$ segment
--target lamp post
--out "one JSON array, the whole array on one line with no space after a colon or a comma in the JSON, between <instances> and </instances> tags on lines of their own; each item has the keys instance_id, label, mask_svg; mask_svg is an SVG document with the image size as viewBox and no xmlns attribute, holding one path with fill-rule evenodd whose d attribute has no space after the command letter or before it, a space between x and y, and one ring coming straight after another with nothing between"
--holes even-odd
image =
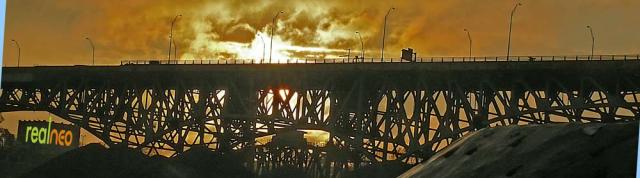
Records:
<instances>
[{"instance_id":1,"label":"lamp post","mask_svg":"<svg viewBox=\"0 0 640 178\"><path fill-rule=\"evenodd\" d=\"M177 46L175 42L176 41L172 39L174 54L174 60L175 60L179 59L177 57Z\"/></svg>"},{"instance_id":2,"label":"lamp post","mask_svg":"<svg viewBox=\"0 0 640 178\"><path fill-rule=\"evenodd\" d=\"M518 6L522 6L522 4L521 3L517 3L514 7L512 11L511 12L509 28L508 41L507 57L507 61L509 60L510 54L511 38L512 31L513 17L516 11Z\"/></svg>"},{"instance_id":3,"label":"lamp post","mask_svg":"<svg viewBox=\"0 0 640 178\"><path fill-rule=\"evenodd\" d=\"M262 57L261 62L259 63L263 63L265 59L266 44L262 35L258 33L258 35L260 38L263 44Z\"/></svg>"},{"instance_id":4,"label":"lamp post","mask_svg":"<svg viewBox=\"0 0 640 178\"><path fill-rule=\"evenodd\" d=\"M383 28L383 35L382 42L381 57L381 61L385 60L384 59L384 50L385 44L386 32L386 28L387 20L388 16L392 10L396 10L393 7L389 9L385 16Z\"/></svg>"},{"instance_id":5,"label":"lamp post","mask_svg":"<svg viewBox=\"0 0 640 178\"><path fill-rule=\"evenodd\" d=\"M590 26L586 26L587 28L588 29L589 29L592 41L591 50L590 60L591 58L592 60L594 55L595 41L595 36L593 30L594 29Z\"/></svg>"},{"instance_id":6,"label":"lamp post","mask_svg":"<svg viewBox=\"0 0 640 178\"><path fill-rule=\"evenodd\" d=\"M354 32L357 34L360 40L361 44L361 57L363 62L364 62L365 56L364 45L361 35L358 31Z\"/></svg>"},{"instance_id":7,"label":"lamp post","mask_svg":"<svg viewBox=\"0 0 640 178\"><path fill-rule=\"evenodd\" d=\"M469 56L471 59L472 55L472 39L470 33L470 31L466 29L463 30L467 33L467 35L469 43Z\"/></svg>"},{"instance_id":8,"label":"lamp post","mask_svg":"<svg viewBox=\"0 0 640 178\"><path fill-rule=\"evenodd\" d=\"M15 44L18 50L17 66L18 67L20 67L21 51L20 46L18 42L16 40L12 39L11 41Z\"/></svg>"},{"instance_id":9,"label":"lamp post","mask_svg":"<svg viewBox=\"0 0 640 178\"><path fill-rule=\"evenodd\" d=\"M173 37L172 35L174 26L177 19L183 15L180 14L178 15L176 15L172 21L170 29L169 43L168 56L168 60L170 63L171 57L172 43Z\"/></svg>"},{"instance_id":10,"label":"lamp post","mask_svg":"<svg viewBox=\"0 0 640 178\"><path fill-rule=\"evenodd\" d=\"M85 37L86 41L87 39L92 49L92 65L95 65L95 49L94 45L92 41L89 37Z\"/></svg>"},{"instance_id":11,"label":"lamp post","mask_svg":"<svg viewBox=\"0 0 640 178\"><path fill-rule=\"evenodd\" d=\"M272 21L273 24L271 28L271 32L270 47L270 54L269 63L273 62L272 61L272 51L273 43L274 29L277 24L276 23L277 17L281 14L285 12L283 11L279 11L274 17Z\"/></svg>"}]
</instances>

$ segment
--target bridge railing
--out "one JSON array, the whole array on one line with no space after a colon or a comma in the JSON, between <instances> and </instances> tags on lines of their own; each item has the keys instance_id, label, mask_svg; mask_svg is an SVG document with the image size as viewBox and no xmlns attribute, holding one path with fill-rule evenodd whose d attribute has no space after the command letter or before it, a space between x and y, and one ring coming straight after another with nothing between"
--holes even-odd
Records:
<instances>
[{"instance_id":1,"label":"bridge railing","mask_svg":"<svg viewBox=\"0 0 640 178\"><path fill-rule=\"evenodd\" d=\"M258 59L232 59L210 60L125 60L121 61L121 65L161 64L168 64L172 65L183 64L211 64L215 65L236 64L349 64L372 63L443 63L466 62L533 62L556 61L615 61L640 60L640 54L635 54L631 55L596 55L592 56L588 55L560 56L512 56L508 57L504 56L468 57L419 57L412 61L395 58L386 58L383 60L379 58L360 58L356 59L338 58L325 58L321 59L317 58L308 58L284 59L272 60L272 62L263 61Z\"/></svg>"}]
</instances>

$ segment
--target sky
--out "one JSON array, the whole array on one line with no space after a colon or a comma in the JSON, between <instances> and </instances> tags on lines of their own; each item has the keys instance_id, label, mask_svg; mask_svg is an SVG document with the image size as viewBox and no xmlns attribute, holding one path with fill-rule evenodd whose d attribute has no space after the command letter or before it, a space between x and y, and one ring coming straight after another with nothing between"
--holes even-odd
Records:
<instances>
[{"instance_id":1,"label":"sky","mask_svg":"<svg viewBox=\"0 0 640 178\"><path fill-rule=\"evenodd\" d=\"M348 49L352 49L352 56L361 54L361 46L356 31L362 35L366 57L380 58L380 53L384 16L391 7L396 8L388 15L385 57L399 58L402 48L414 48L419 57L440 56L468 56L469 43L464 28L470 31L474 56L505 56L506 52L510 12L516 3L522 3L513 16L512 55L585 55L590 53L591 37L586 25L592 26L596 37L595 54L640 54L640 1L634 0L520 0L398 0L376 1L364 0L342 1L337 0L299 1L238 0L224 1L192 0L175 1L170 0L100 1L72 0L14 0L7 3L7 11L3 66L17 66L17 47L9 40L14 39L19 42L21 49L21 65L72 65L91 64L91 46L85 38L89 37L95 45L95 60L98 65L117 65L123 60L139 59L144 60L156 59L167 60L171 22L176 15L183 15L176 20L173 35L178 53L177 57L182 60L223 59L262 59L263 53L269 58L270 31L274 16L280 11L275 28L272 57L277 60L289 58L332 58L347 55Z\"/></svg>"},{"instance_id":2,"label":"sky","mask_svg":"<svg viewBox=\"0 0 640 178\"><path fill-rule=\"evenodd\" d=\"M86 65L92 62L89 38L95 44L95 59L97 65L119 65L122 60L167 60L171 22L178 15L173 32L173 37L180 60L252 59L258 61L264 57L268 59L271 40L270 30L274 27L272 57L277 61L293 58L334 58L346 55L350 48L352 56L361 54L361 43L355 31L362 35L366 57L380 58L380 51L385 15L391 7L395 8L387 17L386 57L398 58L402 48L414 48L419 57L442 56L468 56L469 43L465 28L471 33L473 56L505 56L507 47L510 14L516 3L522 3L513 16L512 55L589 55L591 47L591 36L586 26L594 27L596 54L640 54L640 0L481 0L314 0L302 1L280 0L180 0L89 1L85 0L9 0L7 4L6 24L3 57L3 66L17 66L18 48L11 40L18 41L20 48L21 66L50 65ZM15 133L18 119L47 119L48 113L24 111L4 114L5 122L0 125ZM276 23L272 23L275 15L281 11Z\"/></svg>"}]
</instances>

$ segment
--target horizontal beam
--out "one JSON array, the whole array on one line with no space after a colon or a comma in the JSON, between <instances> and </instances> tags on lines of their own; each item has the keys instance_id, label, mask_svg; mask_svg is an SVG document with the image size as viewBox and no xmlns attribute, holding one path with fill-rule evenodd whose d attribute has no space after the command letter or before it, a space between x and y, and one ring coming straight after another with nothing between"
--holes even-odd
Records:
<instances>
[{"instance_id":1,"label":"horizontal beam","mask_svg":"<svg viewBox=\"0 0 640 178\"><path fill-rule=\"evenodd\" d=\"M619 87L631 89L632 86L614 86L616 82L611 82L611 86L605 81L615 81L625 77L638 84L640 60L632 61L571 61L519 62L467 62L445 63L373 63L351 64L270 64L248 65L134 65L112 66L61 66L5 67L3 73L2 86L8 88L44 88L64 86L70 88L86 87L90 88L101 87L116 88L120 87L131 88L190 88L217 88L224 89L232 86L247 87L250 82L252 89L276 88L319 89L348 90L356 80L362 79L369 88L379 88L420 89L426 85L430 89L447 89L453 80L464 88L481 88L489 84L497 88L510 88L515 82L524 81L532 88L544 89L546 82L552 80L566 85L567 89L576 89L580 87L583 77L598 80L606 87Z\"/></svg>"}]
</instances>

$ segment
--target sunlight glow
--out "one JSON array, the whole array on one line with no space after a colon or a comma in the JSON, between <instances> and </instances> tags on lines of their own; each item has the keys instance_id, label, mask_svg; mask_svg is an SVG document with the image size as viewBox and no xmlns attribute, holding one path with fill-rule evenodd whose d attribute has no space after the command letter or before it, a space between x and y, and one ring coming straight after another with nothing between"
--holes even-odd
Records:
<instances>
[{"instance_id":1,"label":"sunlight glow","mask_svg":"<svg viewBox=\"0 0 640 178\"><path fill-rule=\"evenodd\" d=\"M197 36L195 40L192 43L191 51L196 51L194 52L188 52L182 55L180 59L187 60L206 60L217 59L221 60L236 59L247 59L252 60L256 63L269 63L271 37L265 32L257 32L251 42L247 44L236 42L221 42L209 40L210 36ZM273 40L273 48L271 58L271 63L303 62L304 59L297 59L293 57L295 53L309 53L309 55L305 55L304 58L314 59L331 58L336 58L340 57L332 54L337 53L343 53L347 51L343 50L335 49L330 49L322 47L307 47L294 45L290 42L282 40L279 36L275 36ZM222 54L230 54L230 57Z\"/></svg>"}]
</instances>

